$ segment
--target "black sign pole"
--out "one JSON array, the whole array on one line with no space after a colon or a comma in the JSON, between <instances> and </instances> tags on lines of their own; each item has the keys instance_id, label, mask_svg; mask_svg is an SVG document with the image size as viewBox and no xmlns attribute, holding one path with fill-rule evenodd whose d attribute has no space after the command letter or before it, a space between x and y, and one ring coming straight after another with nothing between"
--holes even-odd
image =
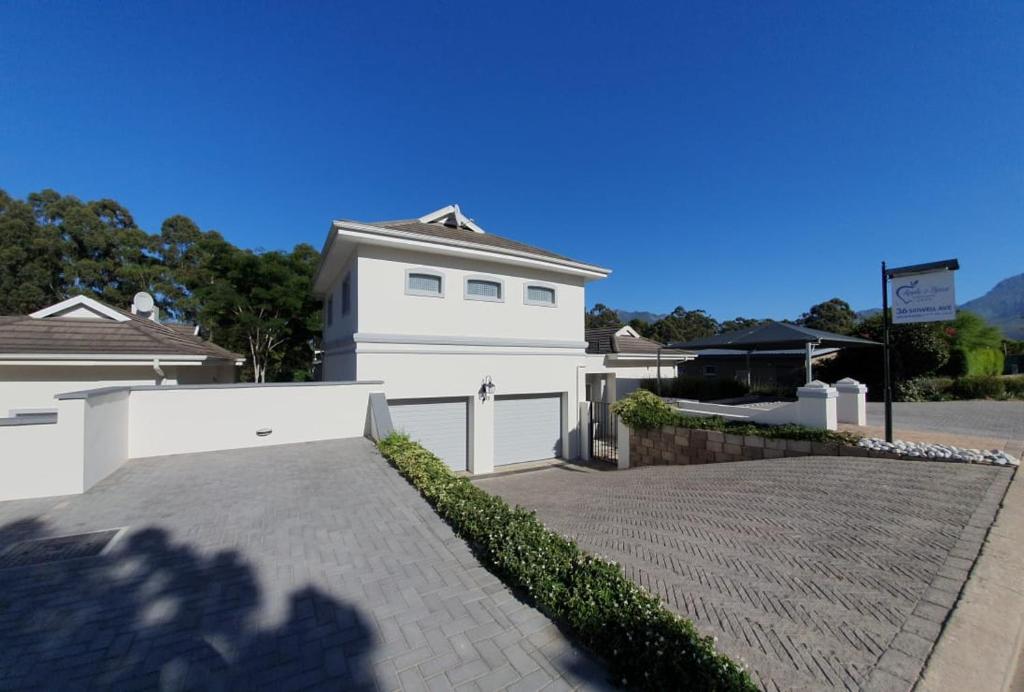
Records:
<instances>
[{"instance_id":1,"label":"black sign pole","mask_svg":"<svg viewBox=\"0 0 1024 692\"><path fill-rule=\"evenodd\" d=\"M883 323L883 381L884 403L885 433L885 439L888 443L893 441L892 396L890 365L890 319L888 305L888 276L885 261L881 263L882 275L882 301Z\"/></svg>"}]
</instances>

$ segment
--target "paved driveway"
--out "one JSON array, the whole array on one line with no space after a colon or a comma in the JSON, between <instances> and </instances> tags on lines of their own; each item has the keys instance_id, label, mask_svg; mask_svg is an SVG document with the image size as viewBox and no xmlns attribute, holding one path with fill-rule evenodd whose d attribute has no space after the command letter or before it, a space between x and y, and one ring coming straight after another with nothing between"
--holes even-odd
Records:
<instances>
[{"instance_id":1,"label":"paved driveway","mask_svg":"<svg viewBox=\"0 0 1024 692\"><path fill-rule=\"evenodd\" d=\"M693 619L702 632L716 636L721 650L746 662L766 689L908 689L916 678L965 579L1011 477L1009 470L991 467L851 458L812 457L679 467L652 467L619 472L560 467L483 479L477 484L513 503L533 508L550 528L578 540L582 547L621 563L627 575L661 597L672 609Z\"/></svg>"},{"instance_id":2,"label":"paved driveway","mask_svg":"<svg viewBox=\"0 0 1024 692\"><path fill-rule=\"evenodd\" d=\"M127 527L101 557L0 570L0 688L230 689L563 689L604 685L604 670L571 646L549 620L517 600L475 561L466 547L364 439L335 441L133 461L82 496L0 503L0 547L28 539Z\"/></svg>"}]
</instances>

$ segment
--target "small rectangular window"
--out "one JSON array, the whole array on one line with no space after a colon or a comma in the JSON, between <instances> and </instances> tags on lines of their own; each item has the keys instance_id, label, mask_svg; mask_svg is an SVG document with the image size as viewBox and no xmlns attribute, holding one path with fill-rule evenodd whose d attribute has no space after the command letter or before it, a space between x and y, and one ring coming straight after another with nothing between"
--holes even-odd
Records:
<instances>
[{"instance_id":1,"label":"small rectangular window","mask_svg":"<svg viewBox=\"0 0 1024 692\"><path fill-rule=\"evenodd\" d=\"M333 296L329 296L327 301L325 310L326 312L326 318L327 326L331 326L333 323Z\"/></svg>"},{"instance_id":2,"label":"small rectangular window","mask_svg":"<svg viewBox=\"0 0 1024 692\"><path fill-rule=\"evenodd\" d=\"M342 315L348 315L351 308L351 294L350 275L347 275L343 281L342 286Z\"/></svg>"},{"instance_id":3,"label":"small rectangular window","mask_svg":"<svg viewBox=\"0 0 1024 692\"><path fill-rule=\"evenodd\" d=\"M716 365L704 365L704 375L707 377L714 377L718 375L718 369Z\"/></svg>"},{"instance_id":4,"label":"small rectangular window","mask_svg":"<svg viewBox=\"0 0 1024 692\"><path fill-rule=\"evenodd\" d=\"M526 288L525 302L528 304L537 305L554 306L556 303L556 294L555 289L550 287L537 285L527 285Z\"/></svg>"},{"instance_id":5,"label":"small rectangular window","mask_svg":"<svg viewBox=\"0 0 1024 692\"><path fill-rule=\"evenodd\" d=\"M411 295L436 296L441 296L443 293L443 280L440 275L422 272L408 272L406 279L406 292Z\"/></svg>"},{"instance_id":6,"label":"small rectangular window","mask_svg":"<svg viewBox=\"0 0 1024 692\"><path fill-rule=\"evenodd\" d=\"M466 297L470 299L495 301L499 302L503 300L502 289L502 283L498 281L479 279L467 279L466 286Z\"/></svg>"}]
</instances>

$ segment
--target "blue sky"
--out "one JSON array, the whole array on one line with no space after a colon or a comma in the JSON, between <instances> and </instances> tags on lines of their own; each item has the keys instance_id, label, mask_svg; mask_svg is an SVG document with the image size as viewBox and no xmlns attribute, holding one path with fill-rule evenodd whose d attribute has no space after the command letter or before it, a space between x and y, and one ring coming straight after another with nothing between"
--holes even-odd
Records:
<instances>
[{"instance_id":1,"label":"blue sky","mask_svg":"<svg viewBox=\"0 0 1024 692\"><path fill-rule=\"evenodd\" d=\"M902 264L959 256L958 297L965 301L1024 268L1024 3L628 3L578 2L112 3L0 1L0 187L18 196L47 187L84 198L112 197L128 207L149 231L171 214L183 213L245 247L287 248L300 241L320 246L331 218L379 219L412 217L456 201L486 229L613 268L612 278L590 285L587 300L629 309L704 308L715 316L796 316L812 303L839 295L860 309L879 303L878 263Z\"/></svg>"}]
</instances>

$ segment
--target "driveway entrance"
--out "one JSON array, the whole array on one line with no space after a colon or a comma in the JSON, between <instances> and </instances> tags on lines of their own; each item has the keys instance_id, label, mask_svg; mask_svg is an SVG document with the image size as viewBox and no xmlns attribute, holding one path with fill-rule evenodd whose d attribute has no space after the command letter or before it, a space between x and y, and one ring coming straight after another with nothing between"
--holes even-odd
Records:
<instances>
[{"instance_id":1,"label":"driveway entrance","mask_svg":"<svg viewBox=\"0 0 1024 692\"><path fill-rule=\"evenodd\" d=\"M495 690L517 685L526 690L604 686L604 670L571 645L547 618L518 600L478 563L467 547L365 439L352 439L131 461L84 495L0 503L0 556L20 541L19 564L41 556L23 541L124 528L103 553L75 559L0 569L0 689L438 689Z\"/></svg>"},{"instance_id":2,"label":"driveway entrance","mask_svg":"<svg viewBox=\"0 0 1024 692\"><path fill-rule=\"evenodd\" d=\"M1011 477L1009 469L970 465L832 457L808 457L695 466L653 467L604 473L566 466L474 481L482 488L536 511L546 526L578 541L581 547L621 564L627 576L662 598L673 610L692 619L700 631L717 637L720 651L745 662L767 690L910 689L923 665L973 563Z\"/></svg>"}]
</instances>

